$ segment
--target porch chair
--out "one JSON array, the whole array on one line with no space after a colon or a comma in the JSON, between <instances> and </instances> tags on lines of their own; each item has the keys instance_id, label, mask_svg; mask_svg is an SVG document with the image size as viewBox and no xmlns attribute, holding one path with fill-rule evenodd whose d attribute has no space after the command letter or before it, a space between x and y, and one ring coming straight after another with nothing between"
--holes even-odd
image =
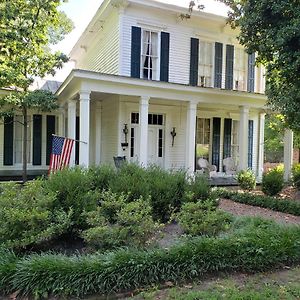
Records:
<instances>
[{"instance_id":1,"label":"porch chair","mask_svg":"<svg viewBox=\"0 0 300 300\"><path fill-rule=\"evenodd\" d=\"M235 175L237 172L237 167L234 162L234 160L230 157L226 157L228 158L223 159L223 164L226 176L227 175Z\"/></svg>"},{"instance_id":2,"label":"porch chair","mask_svg":"<svg viewBox=\"0 0 300 300\"><path fill-rule=\"evenodd\" d=\"M118 170L119 169L126 163L126 156L115 156L117 157L113 157L115 166Z\"/></svg>"},{"instance_id":3,"label":"porch chair","mask_svg":"<svg viewBox=\"0 0 300 300\"><path fill-rule=\"evenodd\" d=\"M207 160L203 158L199 158L197 162L198 164L199 169L200 167L200 172L209 176L210 177L211 177L217 173L217 167L215 165L211 165Z\"/></svg>"}]
</instances>

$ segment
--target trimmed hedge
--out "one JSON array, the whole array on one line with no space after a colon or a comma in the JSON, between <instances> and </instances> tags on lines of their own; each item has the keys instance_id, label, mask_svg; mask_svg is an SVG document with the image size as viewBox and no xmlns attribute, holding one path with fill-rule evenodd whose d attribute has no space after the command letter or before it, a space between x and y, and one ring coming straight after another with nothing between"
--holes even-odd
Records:
<instances>
[{"instance_id":1,"label":"trimmed hedge","mask_svg":"<svg viewBox=\"0 0 300 300\"><path fill-rule=\"evenodd\" d=\"M281 264L290 264L300 262L300 227L293 227L281 226L264 220L260 221L255 220L245 229L240 229L230 235L219 237L207 237L192 239L182 244L177 245L169 249L157 249L146 251L142 251L130 249L123 249L103 254L67 257L63 255L47 254L37 254L21 258L17 262L12 259L7 262L0 257L0 282L5 282L9 288L5 292L18 292L20 296L32 295L36 297L46 297L51 294L61 296L69 295L80 296L91 294L106 294L144 287L169 281L176 282L198 278L204 274L222 271L244 271L249 272L266 270ZM5 256L5 253L1 252L1 256Z\"/></svg>"},{"instance_id":2,"label":"trimmed hedge","mask_svg":"<svg viewBox=\"0 0 300 300\"><path fill-rule=\"evenodd\" d=\"M218 189L215 192L218 196L232 200L239 203L266 208L276 211L287 213L297 216L300 216L300 203L295 200L281 199L268 196L255 195L248 193L231 192L224 189Z\"/></svg>"}]
</instances>

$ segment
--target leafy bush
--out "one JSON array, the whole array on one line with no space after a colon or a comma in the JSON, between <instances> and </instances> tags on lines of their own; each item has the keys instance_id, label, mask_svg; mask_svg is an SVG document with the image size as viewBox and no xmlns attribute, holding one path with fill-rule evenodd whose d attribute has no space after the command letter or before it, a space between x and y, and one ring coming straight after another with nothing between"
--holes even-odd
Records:
<instances>
[{"instance_id":1,"label":"leafy bush","mask_svg":"<svg viewBox=\"0 0 300 300\"><path fill-rule=\"evenodd\" d=\"M283 170L283 166L279 166L263 174L262 183L262 191L266 194L270 196L273 196L277 194L283 189L284 185Z\"/></svg>"},{"instance_id":2,"label":"leafy bush","mask_svg":"<svg viewBox=\"0 0 300 300\"><path fill-rule=\"evenodd\" d=\"M72 209L66 212L60 209L52 209L56 200L55 193L51 192L46 192L43 187L43 183L40 179L30 182L26 183L23 187L16 183L3 184L0 199L0 244L6 246L16 248L25 247L32 244L37 244L51 239L65 232L71 225Z\"/></svg>"},{"instance_id":3,"label":"leafy bush","mask_svg":"<svg viewBox=\"0 0 300 300\"><path fill-rule=\"evenodd\" d=\"M292 178L294 186L299 190L300 190L300 164L297 164L293 166L292 171Z\"/></svg>"},{"instance_id":4,"label":"leafy bush","mask_svg":"<svg viewBox=\"0 0 300 300\"><path fill-rule=\"evenodd\" d=\"M233 200L233 201L254 206L257 206L270 209L276 211L287 213L298 216L300 216L300 203L294 200L276 198L268 196L255 195L248 193L243 193L226 191L223 189L218 189L214 192L219 193L219 196L225 198Z\"/></svg>"},{"instance_id":5,"label":"leafy bush","mask_svg":"<svg viewBox=\"0 0 300 300\"><path fill-rule=\"evenodd\" d=\"M207 200L203 202L191 203L187 203L183 205L181 210L178 215L178 219L179 223L185 232L192 235L215 235L222 231L224 231L229 228L229 225L232 219L230 215L220 210L216 210L215 202L209 201L211 200Z\"/></svg>"},{"instance_id":6,"label":"leafy bush","mask_svg":"<svg viewBox=\"0 0 300 300\"><path fill-rule=\"evenodd\" d=\"M87 175L91 181L91 185L93 190L99 190L101 191L110 189L112 183L116 178L117 174L116 170L113 166L109 165L103 165L99 166L94 166L89 168Z\"/></svg>"},{"instance_id":7,"label":"leafy bush","mask_svg":"<svg viewBox=\"0 0 300 300\"><path fill-rule=\"evenodd\" d=\"M69 169L65 169L61 171L51 175L45 183L45 189L50 192L56 193L56 199L53 204L54 209L61 209L66 212L67 212L71 209L73 213L72 216L72 222L74 223L74 227L76 227L80 229L85 227L85 221L82 217L82 211L90 211L96 208L96 201L94 195L92 191L93 183L89 174L87 170L82 169L78 167Z\"/></svg>"},{"instance_id":8,"label":"leafy bush","mask_svg":"<svg viewBox=\"0 0 300 300\"><path fill-rule=\"evenodd\" d=\"M111 249L113 247L126 246L124 245L144 246L150 237L159 226L153 221L151 213L151 208L148 202L142 198L142 197L132 202L127 203L127 197L107 191L102 193L101 196L100 206L94 211L86 213L87 218L87 222L91 227L83 232L82 235L87 243L97 248Z\"/></svg>"},{"instance_id":9,"label":"leafy bush","mask_svg":"<svg viewBox=\"0 0 300 300\"><path fill-rule=\"evenodd\" d=\"M18 260L11 281L10 293L17 291L19 297L29 295L40 296L44 297L51 294L58 296L72 295L77 297L95 293L104 294L128 290L132 290L168 281L175 282L198 278L205 274L220 272L239 271L245 272L262 271L281 265L296 263L300 262L300 231L298 227L280 226L272 222L260 224L256 222L245 229L227 236L195 238L167 249L157 249L147 250L121 249L108 253L83 256L69 256L51 254L31 255ZM0 271L0 276L6 275ZM0 267L4 268L3 263Z\"/></svg>"},{"instance_id":10,"label":"leafy bush","mask_svg":"<svg viewBox=\"0 0 300 300\"><path fill-rule=\"evenodd\" d=\"M150 196L150 204L152 208L153 219L166 222L170 217L173 211L180 208L186 185L185 173L181 171L171 172L162 169L156 166L150 166L146 169L134 164L126 164L119 170L118 175L112 182L111 180L110 189L116 193L123 193L128 194L128 202L133 201L141 197L147 200Z\"/></svg>"},{"instance_id":11,"label":"leafy bush","mask_svg":"<svg viewBox=\"0 0 300 300\"><path fill-rule=\"evenodd\" d=\"M248 169L249 170L242 170L238 173L237 178L238 183L241 188L245 190L252 190L255 188L256 184L256 179L254 174L252 170Z\"/></svg>"},{"instance_id":12,"label":"leafy bush","mask_svg":"<svg viewBox=\"0 0 300 300\"><path fill-rule=\"evenodd\" d=\"M202 175L196 175L194 179L193 179L187 187L187 189L185 195L185 200L189 202L196 202L199 200L205 200L211 197L211 190L207 177Z\"/></svg>"}]
</instances>

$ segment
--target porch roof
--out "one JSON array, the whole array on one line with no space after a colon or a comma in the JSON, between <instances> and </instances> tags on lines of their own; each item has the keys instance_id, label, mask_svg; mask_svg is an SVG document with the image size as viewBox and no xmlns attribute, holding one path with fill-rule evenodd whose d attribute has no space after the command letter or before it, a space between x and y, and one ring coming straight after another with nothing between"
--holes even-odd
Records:
<instances>
[{"instance_id":1,"label":"porch roof","mask_svg":"<svg viewBox=\"0 0 300 300\"><path fill-rule=\"evenodd\" d=\"M197 87L184 84L147 80L118 75L106 74L93 71L78 69L73 69L69 75L56 92L60 101L64 102L75 97L81 91L87 91L110 94L133 96L137 97L142 96L167 100L190 101L197 103L218 104L240 106L248 106L251 108L264 109L266 102L266 96L262 94L216 88L202 87Z\"/></svg>"}]
</instances>

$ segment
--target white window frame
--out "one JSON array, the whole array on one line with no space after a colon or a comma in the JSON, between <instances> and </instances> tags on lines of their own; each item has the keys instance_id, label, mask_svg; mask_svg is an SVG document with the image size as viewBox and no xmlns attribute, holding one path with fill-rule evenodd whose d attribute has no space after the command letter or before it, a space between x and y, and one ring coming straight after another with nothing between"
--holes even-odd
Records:
<instances>
[{"instance_id":1,"label":"white window frame","mask_svg":"<svg viewBox=\"0 0 300 300\"><path fill-rule=\"evenodd\" d=\"M140 71L140 77L141 79L150 80L154 80L158 81L160 76L160 63L161 51L160 47L161 41L161 36L160 31L145 27L146 28L142 28L141 37L141 45L140 62L141 66ZM150 32L150 37L152 34L156 34L157 36L157 56L155 56L156 62L155 70L152 65L152 78L149 78L149 70L151 69L148 69L148 77L146 78L144 78L144 72L143 59L144 39L143 41L144 33L146 32ZM155 72L153 71L154 69L155 71Z\"/></svg>"},{"instance_id":2,"label":"white window frame","mask_svg":"<svg viewBox=\"0 0 300 300\"><path fill-rule=\"evenodd\" d=\"M199 39L199 52L198 71L198 85L204 87L213 87L214 79L214 52L215 54L214 47L214 42L211 40L203 39ZM205 43L205 51L207 51L207 45L210 44L211 46L211 63L209 64L200 64L201 56L201 42L204 43ZM206 71L202 72L200 70L203 69L210 69L210 74L208 77L206 74L202 74L202 73L206 73ZM203 76L204 78L204 83L202 86L201 80ZM210 82L208 82L207 77L211 78L210 79ZM205 52L205 57L207 56L207 52Z\"/></svg>"}]
</instances>

